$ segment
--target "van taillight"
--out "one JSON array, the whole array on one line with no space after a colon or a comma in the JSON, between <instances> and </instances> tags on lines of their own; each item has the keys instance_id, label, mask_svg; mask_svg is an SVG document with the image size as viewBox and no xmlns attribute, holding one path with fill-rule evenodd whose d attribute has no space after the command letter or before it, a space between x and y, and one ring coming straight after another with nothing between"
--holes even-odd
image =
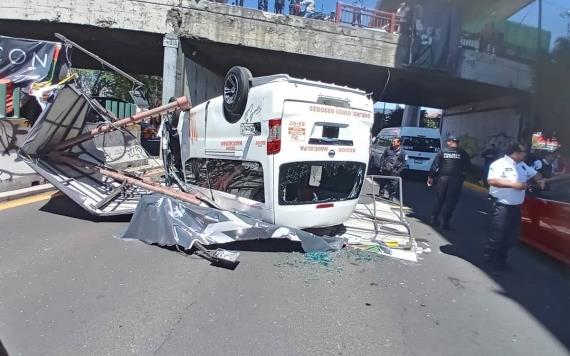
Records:
<instances>
[{"instance_id":1,"label":"van taillight","mask_svg":"<svg viewBox=\"0 0 570 356\"><path fill-rule=\"evenodd\" d=\"M267 154L271 155L279 153L281 148L281 127L282 119L270 119L269 122L269 131L267 143Z\"/></svg>"}]
</instances>

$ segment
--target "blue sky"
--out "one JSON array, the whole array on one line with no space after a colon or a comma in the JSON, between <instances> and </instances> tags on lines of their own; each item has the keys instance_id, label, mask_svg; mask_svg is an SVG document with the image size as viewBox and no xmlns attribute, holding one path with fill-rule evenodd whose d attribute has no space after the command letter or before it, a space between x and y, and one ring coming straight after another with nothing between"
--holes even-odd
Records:
<instances>
[{"instance_id":1,"label":"blue sky","mask_svg":"<svg viewBox=\"0 0 570 356\"><path fill-rule=\"evenodd\" d=\"M542 25L545 30L551 31L552 35L551 46L557 38L568 35L567 31L567 27L569 19L561 18L560 13L570 11L570 0L543 0L543 14ZM535 1L522 9L510 18L509 20L536 27L538 24L538 6L537 1Z\"/></svg>"}]
</instances>

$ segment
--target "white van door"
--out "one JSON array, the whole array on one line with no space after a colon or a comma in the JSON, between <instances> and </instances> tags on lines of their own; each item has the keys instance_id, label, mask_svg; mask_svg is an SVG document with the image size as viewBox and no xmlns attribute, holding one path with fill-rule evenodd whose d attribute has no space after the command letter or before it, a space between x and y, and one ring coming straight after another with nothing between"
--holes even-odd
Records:
<instances>
[{"instance_id":1,"label":"white van door","mask_svg":"<svg viewBox=\"0 0 570 356\"><path fill-rule=\"evenodd\" d=\"M209 102L205 111L204 121L205 121L204 143L206 156L241 157L245 148L246 141L246 137L242 135L240 129L241 125L241 121L234 123L228 123L225 118L223 111L222 97L217 97Z\"/></svg>"}]
</instances>

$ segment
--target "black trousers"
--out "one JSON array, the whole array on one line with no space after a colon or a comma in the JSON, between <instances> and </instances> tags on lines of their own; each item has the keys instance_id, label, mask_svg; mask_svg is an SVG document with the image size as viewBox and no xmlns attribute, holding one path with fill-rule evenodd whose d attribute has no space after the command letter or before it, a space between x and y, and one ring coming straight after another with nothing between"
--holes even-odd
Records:
<instances>
[{"instance_id":1,"label":"black trousers","mask_svg":"<svg viewBox=\"0 0 570 356\"><path fill-rule=\"evenodd\" d=\"M397 195L398 187L398 180L394 179L391 179L379 178L378 182L379 186L379 194L383 195L383 193L385 189L388 193L390 199L396 196ZM400 176L396 173L393 173L389 171L381 171L380 174L386 176L392 176L396 177Z\"/></svg>"},{"instance_id":2,"label":"black trousers","mask_svg":"<svg viewBox=\"0 0 570 356\"><path fill-rule=\"evenodd\" d=\"M504 205L493 201L491 212L491 218L488 241L485 247L485 257L491 262L499 264L505 263L508 256L508 251L516 242L519 236L521 221L521 209L519 205Z\"/></svg>"},{"instance_id":3,"label":"black trousers","mask_svg":"<svg viewBox=\"0 0 570 356\"><path fill-rule=\"evenodd\" d=\"M457 203L460 197L464 180L464 176L442 176L438 178L436 189L436 200L432 210L432 215L434 219L438 219L441 213L444 223L449 223Z\"/></svg>"}]
</instances>

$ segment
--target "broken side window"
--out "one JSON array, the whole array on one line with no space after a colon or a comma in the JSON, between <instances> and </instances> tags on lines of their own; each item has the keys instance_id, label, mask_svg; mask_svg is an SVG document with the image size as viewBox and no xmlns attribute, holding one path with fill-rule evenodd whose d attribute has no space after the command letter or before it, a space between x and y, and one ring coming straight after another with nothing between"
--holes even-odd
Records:
<instances>
[{"instance_id":1,"label":"broken side window","mask_svg":"<svg viewBox=\"0 0 570 356\"><path fill-rule=\"evenodd\" d=\"M186 183L192 185L204 188L209 188L264 203L264 183L263 168L261 163L252 161L244 161L217 159L192 158L186 161Z\"/></svg>"}]
</instances>

